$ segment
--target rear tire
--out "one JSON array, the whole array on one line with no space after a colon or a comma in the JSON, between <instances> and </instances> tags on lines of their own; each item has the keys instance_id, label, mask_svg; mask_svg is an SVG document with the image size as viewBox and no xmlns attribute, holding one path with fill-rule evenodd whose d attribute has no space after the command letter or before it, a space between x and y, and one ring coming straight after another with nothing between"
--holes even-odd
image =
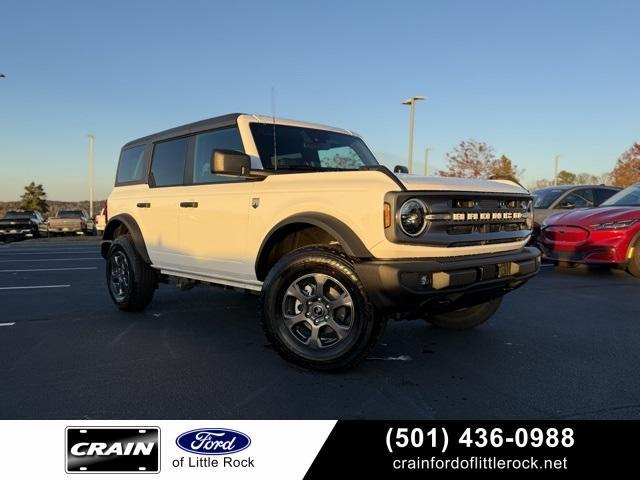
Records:
<instances>
[{"instance_id":1,"label":"rear tire","mask_svg":"<svg viewBox=\"0 0 640 480\"><path fill-rule=\"evenodd\" d=\"M126 311L141 311L151 302L157 283L156 271L141 258L134 246L131 236L127 234L118 237L111 243L106 260L106 276L109 293L113 301L119 309Z\"/></svg>"},{"instance_id":2,"label":"rear tire","mask_svg":"<svg viewBox=\"0 0 640 480\"><path fill-rule=\"evenodd\" d=\"M349 258L339 251L322 246L312 246L296 250L280 259L269 272L263 284L260 303L262 327L268 339L283 358L305 368L323 371L343 371L354 367L364 360L383 332L385 322L370 302L365 290L356 273Z\"/></svg>"},{"instance_id":3,"label":"rear tire","mask_svg":"<svg viewBox=\"0 0 640 480\"><path fill-rule=\"evenodd\" d=\"M484 323L493 316L499 307L502 301L502 296L488 301L471 306L448 312L434 314L427 316L426 320L433 325L440 328L458 330L465 330L474 328Z\"/></svg>"},{"instance_id":4,"label":"rear tire","mask_svg":"<svg viewBox=\"0 0 640 480\"><path fill-rule=\"evenodd\" d=\"M640 238L634 245L634 252L628 264L627 269L629 273L635 277L640 278Z\"/></svg>"}]
</instances>

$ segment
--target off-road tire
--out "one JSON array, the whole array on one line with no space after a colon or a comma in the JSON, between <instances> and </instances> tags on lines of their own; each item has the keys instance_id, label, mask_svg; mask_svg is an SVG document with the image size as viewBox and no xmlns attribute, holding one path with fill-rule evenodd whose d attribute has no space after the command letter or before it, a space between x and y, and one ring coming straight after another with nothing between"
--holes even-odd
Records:
<instances>
[{"instance_id":1,"label":"off-road tire","mask_svg":"<svg viewBox=\"0 0 640 480\"><path fill-rule=\"evenodd\" d=\"M272 267L264 281L259 304L262 327L267 338L283 358L305 368L322 371L343 371L353 368L366 358L369 352L384 331L385 319L376 311L354 269L352 262L344 253L326 246L308 246L294 251L284 256ZM338 292L342 286L349 296L352 307L337 307L350 309L350 325L344 338L336 340L334 344L314 348L296 337L292 326L287 326L285 320L285 303L293 298L296 304L310 313L308 302L299 301L288 294L292 285L298 285L308 277L312 283L317 278L326 280L323 292L327 291L327 297L336 290L326 285L338 286ZM293 325L312 331L313 321L302 319ZM323 318L335 319L338 311L332 308L327 317L321 317L320 324ZM320 293L314 291L308 300L317 300ZM303 310L295 316L306 315ZM311 343L311 332L306 341ZM298 289L298 295L306 294Z\"/></svg>"},{"instance_id":2,"label":"off-road tire","mask_svg":"<svg viewBox=\"0 0 640 480\"><path fill-rule=\"evenodd\" d=\"M425 319L433 325L440 328L456 330L465 330L474 328L486 322L498 309L502 301L502 297L498 297L491 300L471 306L448 312L429 315Z\"/></svg>"},{"instance_id":3,"label":"off-road tire","mask_svg":"<svg viewBox=\"0 0 640 480\"><path fill-rule=\"evenodd\" d=\"M108 251L106 261L106 277L109 294L118 308L125 311L141 311L150 303L157 285L157 272L145 262L136 251L130 234L126 234L118 237L112 242ZM123 255L126 260L126 270L128 277L128 283L126 291L120 296L117 291L112 279L112 271L115 266L113 262L116 256L121 260Z\"/></svg>"}]
</instances>

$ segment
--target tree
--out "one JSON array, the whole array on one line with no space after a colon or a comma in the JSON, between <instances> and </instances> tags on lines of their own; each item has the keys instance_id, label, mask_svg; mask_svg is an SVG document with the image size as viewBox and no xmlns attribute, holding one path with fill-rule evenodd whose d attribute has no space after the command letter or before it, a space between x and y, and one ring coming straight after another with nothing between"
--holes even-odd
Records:
<instances>
[{"instance_id":1,"label":"tree","mask_svg":"<svg viewBox=\"0 0 640 480\"><path fill-rule=\"evenodd\" d=\"M565 185L576 184L577 182L577 178L576 174L573 173L565 170L563 170L558 173L557 182L558 185Z\"/></svg>"},{"instance_id":2,"label":"tree","mask_svg":"<svg viewBox=\"0 0 640 480\"><path fill-rule=\"evenodd\" d=\"M618 158L616 165L611 173L612 181L613 184L620 187L626 187L632 184L640 181L640 143L636 142Z\"/></svg>"},{"instance_id":3,"label":"tree","mask_svg":"<svg viewBox=\"0 0 640 480\"><path fill-rule=\"evenodd\" d=\"M493 148L484 143L475 140L461 141L458 146L446 154L447 162L447 170L441 170L437 172L439 176L453 177L476 178L487 178L493 174L494 165L496 160Z\"/></svg>"},{"instance_id":4,"label":"tree","mask_svg":"<svg viewBox=\"0 0 640 480\"><path fill-rule=\"evenodd\" d=\"M505 155L502 155L499 159L495 161L491 169L491 176L512 178L517 181L523 171L519 170L517 166Z\"/></svg>"},{"instance_id":5,"label":"tree","mask_svg":"<svg viewBox=\"0 0 640 480\"><path fill-rule=\"evenodd\" d=\"M32 181L30 184L24 187L25 192L21 196L20 210L31 210L38 211L45 214L48 210L48 205L46 199L46 192L45 192L42 184L37 185Z\"/></svg>"},{"instance_id":6,"label":"tree","mask_svg":"<svg viewBox=\"0 0 640 480\"><path fill-rule=\"evenodd\" d=\"M578 173L576 176L576 184L583 185L597 184L600 183L600 177L597 176L589 173L583 172L582 173Z\"/></svg>"}]
</instances>

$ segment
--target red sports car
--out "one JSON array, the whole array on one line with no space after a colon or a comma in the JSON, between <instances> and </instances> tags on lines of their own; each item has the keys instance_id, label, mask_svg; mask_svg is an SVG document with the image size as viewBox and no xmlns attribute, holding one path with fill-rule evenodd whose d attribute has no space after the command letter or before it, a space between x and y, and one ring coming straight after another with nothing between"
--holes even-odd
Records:
<instances>
[{"instance_id":1,"label":"red sports car","mask_svg":"<svg viewBox=\"0 0 640 480\"><path fill-rule=\"evenodd\" d=\"M640 277L640 182L619 192L596 208L577 209L553 215L543 223L539 242L544 258L555 261L595 264L606 264L626 268L633 276Z\"/></svg>"}]
</instances>

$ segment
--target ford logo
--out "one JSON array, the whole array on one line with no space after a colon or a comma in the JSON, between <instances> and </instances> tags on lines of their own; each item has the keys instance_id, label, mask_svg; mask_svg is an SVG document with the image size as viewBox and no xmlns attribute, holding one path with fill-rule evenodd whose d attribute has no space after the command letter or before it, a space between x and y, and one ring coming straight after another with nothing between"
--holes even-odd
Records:
<instances>
[{"instance_id":1,"label":"ford logo","mask_svg":"<svg viewBox=\"0 0 640 480\"><path fill-rule=\"evenodd\" d=\"M238 452L248 448L251 443L251 439L245 434L241 432L233 430L220 428L211 428L207 429L197 429L186 432L177 437L176 442L177 446L183 450L193 453L203 455L226 455Z\"/></svg>"}]
</instances>

